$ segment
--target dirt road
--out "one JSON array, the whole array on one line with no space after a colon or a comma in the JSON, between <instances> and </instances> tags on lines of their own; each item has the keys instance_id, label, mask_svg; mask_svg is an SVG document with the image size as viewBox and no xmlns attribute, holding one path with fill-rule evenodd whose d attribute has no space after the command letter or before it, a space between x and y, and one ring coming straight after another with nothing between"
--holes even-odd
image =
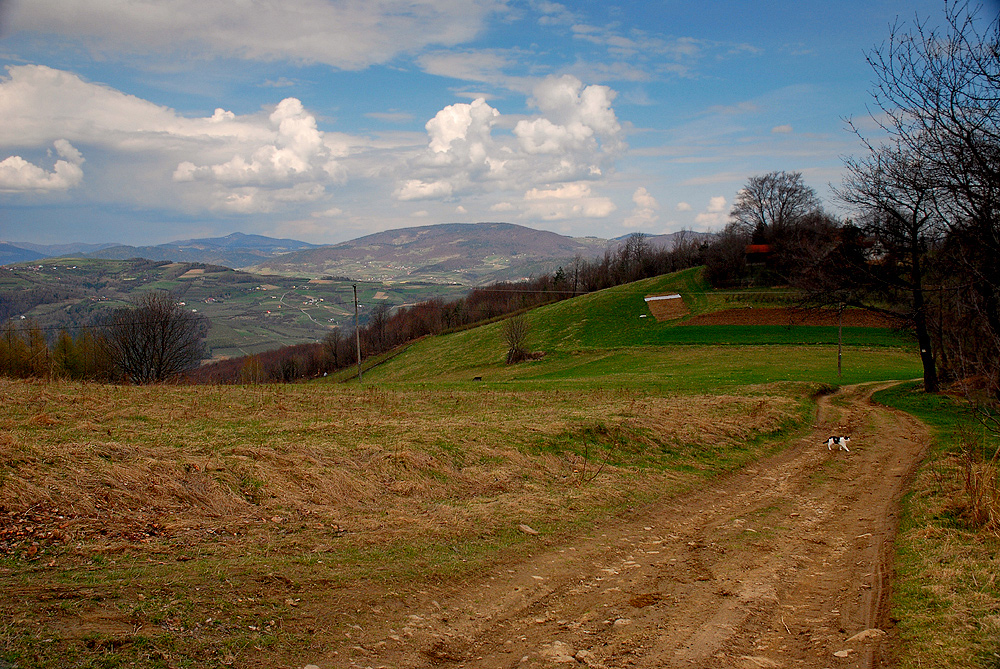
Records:
<instances>
[{"instance_id":1,"label":"dirt road","mask_svg":"<svg viewBox=\"0 0 1000 669\"><path fill-rule=\"evenodd\" d=\"M778 455L620 523L575 544L552 547L531 560L429 597L411 608L388 615L390 630L361 632L354 650L319 660L325 667L441 667L493 668L562 666L623 667L888 667L891 630L887 610L899 501L928 444L924 426L907 416L870 403L870 386L850 388L821 402L814 431ZM822 442L831 434L849 434L851 452L829 452Z\"/></svg>"}]
</instances>

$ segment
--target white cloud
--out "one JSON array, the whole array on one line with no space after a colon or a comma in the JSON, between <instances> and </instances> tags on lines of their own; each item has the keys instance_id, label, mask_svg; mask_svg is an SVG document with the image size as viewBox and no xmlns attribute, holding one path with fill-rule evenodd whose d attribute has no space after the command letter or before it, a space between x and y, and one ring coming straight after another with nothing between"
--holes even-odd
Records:
<instances>
[{"instance_id":1,"label":"white cloud","mask_svg":"<svg viewBox=\"0 0 1000 669\"><path fill-rule=\"evenodd\" d=\"M506 125L498 110L481 98L469 103L458 103L445 107L426 124L428 140L427 149L409 163L406 175L397 186L394 196L402 200L452 198L472 191L493 190L515 192L584 180L599 180L624 148L623 131L611 106L615 92L604 86L585 86L573 76L547 78L536 86L530 103L542 113L516 122L512 134L493 134L494 129Z\"/></svg>"},{"instance_id":2,"label":"white cloud","mask_svg":"<svg viewBox=\"0 0 1000 669\"><path fill-rule=\"evenodd\" d=\"M454 193L450 183L441 181L426 182L414 179L406 181L393 193L397 200L405 201L435 199L445 199L449 197Z\"/></svg>"},{"instance_id":3,"label":"white cloud","mask_svg":"<svg viewBox=\"0 0 1000 669\"><path fill-rule=\"evenodd\" d=\"M512 90L530 91L530 80L524 77L506 74L506 70L511 69L517 65L517 55L495 50L451 50L437 51L423 55L418 58L418 64L427 73L461 80L467 82L476 82L505 87Z\"/></svg>"},{"instance_id":4,"label":"white cloud","mask_svg":"<svg viewBox=\"0 0 1000 669\"><path fill-rule=\"evenodd\" d=\"M659 219L657 212L659 208L659 204L655 198L643 187L638 187L631 198L636 206L628 217L625 218L623 225L627 228L631 228L636 229L649 227L656 223Z\"/></svg>"},{"instance_id":5,"label":"white cloud","mask_svg":"<svg viewBox=\"0 0 1000 669\"><path fill-rule=\"evenodd\" d=\"M774 134L787 134L793 132L793 126L786 124L784 125L779 125L772 128L771 132Z\"/></svg>"},{"instance_id":6,"label":"white cloud","mask_svg":"<svg viewBox=\"0 0 1000 669\"><path fill-rule=\"evenodd\" d=\"M70 189L79 185L84 177L81 166L84 161L83 155L64 139L59 139L54 142L55 150L61 159L55 161L51 173L15 155L0 161L0 191L7 192L48 191L61 191Z\"/></svg>"},{"instance_id":7,"label":"white cloud","mask_svg":"<svg viewBox=\"0 0 1000 669\"><path fill-rule=\"evenodd\" d=\"M296 98L286 98L270 110L244 116L219 108L210 117L185 118L173 110L98 84L87 82L72 73L35 65L7 67L8 77L0 79L0 145L36 150L55 141L63 160L57 161L47 181L28 165L11 159L4 167L8 183L35 184L35 189L63 189L82 183L82 159L73 147L79 147L90 156L87 196L97 200L122 201L194 211L215 210L242 212L270 211L283 204L311 202L323 198L326 186L342 182L345 173L339 161L349 154L353 139L319 131L314 117Z\"/></svg>"},{"instance_id":8,"label":"white cloud","mask_svg":"<svg viewBox=\"0 0 1000 669\"><path fill-rule=\"evenodd\" d=\"M329 154L323 140L323 133L317 130L315 118L306 112L298 98L287 98L280 102L268 118L274 141L255 147L248 157L239 153L226 162L212 165L198 166L188 160L180 163L174 173L174 180L180 182L199 180L212 181L229 185L266 184L284 183L323 171L330 177L336 177L341 169ZM236 122L235 114L217 109L210 121L221 124Z\"/></svg>"},{"instance_id":9,"label":"white cloud","mask_svg":"<svg viewBox=\"0 0 1000 669\"><path fill-rule=\"evenodd\" d=\"M312 212L311 216L314 218L319 218L338 217L343 215L344 211L338 207L333 207L327 210Z\"/></svg>"},{"instance_id":10,"label":"white cloud","mask_svg":"<svg viewBox=\"0 0 1000 669\"><path fill-rule=\"evenodd\" d=\"M617 207L609 198L594 195L588 183L566 183L551 189L531 189L524 194L524 207L522 211L521 218L551 221L575 218L605 218L615 211Z\"/></svg>"},{"instance_id":11,"label":"white cloud","mask_svg":"<svg viewBox=\"0 0 1000 669\"><path fill-rule=\"evenodd\" d=\"M611 106L616 94L609 87L594 85L584 87L580 80L570 75L546 78L535 87L531 103L543 112L544 116L536 119L518 121L513 133L519 138L522 148L529 154L586 150L595 151L602 147L605 151L612 151L622 148L621 127Z\"/></svg>"},{"instance_id":12,"label":"white cloud","mask_svg":"<svg viewBox=\"0 0 1000 669\"><path fill-rule=\"evenodd\" d=\"M425 126L430 138L429 148L436 154L457 153L467 154L470 160L477 162L485 161L489 146L492 142L491 129L501 114L480 98L469 104L461 103L448 106L441 110Z\"/></svg>"},{"instance_id":13,"label":"white cloud","mask_svg":"<svg viewBox=\"0 0 1000 669\"><path fill-rule=\"evenodd\" d=\"M702 212L696 215L695 222L701 230L708 230L721 225L725 222L728 215L727 210L727 199L723 196L715 196L710 198L707 208Z\"/></svg>"},{"instance_id":14,"label":"white cloud","mask_svg":"<svg viewBox=\"0 0 1000 669\"><path fill-rule=\"evenodd\" d=\"M682 212L691 211L692 207L689 203L681 201L677 203L676 208L677 211Z\"/></svg>"},{"instance_id":15,"label":"white cloud","mask_svg":"<svg viewBox=\"0 0 1000 669\"><path fill-rule=\"evenodd\" d=\"M432 45L453 46L471 40L483 29L486 19L505 4L499 0L349 0L334 2L327 0L257 0L250 5L237 2L205 2L201 0L34 0L13 4L8 31L26 31L67 36L104 56L116 57L123 53L161 53L245 58L265 61L284 60L322 63L345 69L360 69L376 63L385 63L399 54L417 51Z\"/></svg>"},{"instance_id":16,"label":"white cloud","mask_svg":"<svg viewBox=\"0 0 1000 669\"><path fill-rule=\"evenodd\" d=\"M643 209L655 210L659 208L659 205L655 198L643 187L638 187L634 193L632 198L637 207Z\"/></svg>"}]
</instances>

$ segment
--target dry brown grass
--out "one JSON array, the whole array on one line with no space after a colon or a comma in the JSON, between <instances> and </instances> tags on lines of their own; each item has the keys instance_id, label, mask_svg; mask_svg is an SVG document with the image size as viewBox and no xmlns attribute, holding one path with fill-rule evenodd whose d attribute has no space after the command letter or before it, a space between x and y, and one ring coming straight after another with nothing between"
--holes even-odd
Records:
<instances>
[{"instance_id":1,"label":"dry brown grass","mask_svg":"<svg viewBox=\"0 0 1000 669\"><path fill-rule=\"evenodd\" d=\"M963 514L968 520L971 526L985 529L1000 538L1000 461L1000 449L994 450L991 456L984 453L980 442L969 435L963 435L960 444L960 466L964 485Z\"/></svg>"},{"instance_id":2,"label":"dry brown grass","mask_svg":"<svg viewBox=\"0 0 1000 669\"><path fill-rule=\"evenodd\" d=\"M251 518L268 519L281 514L319 514L357 532L379 531L379 537L454 531L454 517L443 509L461 503L472 514L496 513L498 508L534 515L575 486L561 457L530 454L547 439L581 426L601 424L645 431L671 442L712 447L742 439L747 434L773 431L795 412L795 401L785 397L644 397L602 392L563 393L558 402L529 393L465 392L426 393L369 389L357 391L324 386L132 388L91 385L41 385L3 381L0 390L6 412L2 420L0 500L7 511L22 512L37 506L58 508L71 534L126 534L155 521L169 529L216 528ZM583 496L613 497L617 482L633 474L610 467L604 485L574 492Z\"/></svg>"},{"instance_id":3,"label":"dry brown grass","mask_svg":"<svg viewBox=\"0 0 1000 669\"><path fill-rule=\"evenodd\" d=\"M976 667L993 668L1000 665L997 642L1000 638L1000 537L997 533L997 476L995 459L983 459L970 442L962 439L961 448L924 468L915 482L909 503L911 516L921 521L904 531L901 543L903 551L901 587L903 599L906 603L905 617L900 622L907 640L907 655L898 658L900 667Z\"/></svg>"},{"instance_id":4,"label":"dry brown grass","mask_svg":"<svg viewBox=\"0 0 1000 669\"><path fill-rule=\"evenodd\" d=\"M322 580L324 595L310 615L336 619L340 600L376 600L386 588L405 590L463 569L477 569L527 547L516 526L525 522L543 531L543 542L623 506L684 489L697 475L670 470L671 464L711 472L740 462L717 454L736 449L745 460L756 456L749 442L802 418L798 398L759 388L751 395L660 397L625 391L509 392L486 389L421 391L318 385L225 387L137 387L0 381L0 555L8 566L0 570L0 589L30 593L29 600L8 602L0 616L32 622L11 630L25 636L0 640L39 653L45 635L61 638L57 651L70 652L80 640L64 630L93 628L100 619L120 632L144 626L176 644L184 623L241 594L253 596L229 613L244 622L256 615L281 618L269 601ZM103 599L128 603L66 606L67 602L87 600L89 589L53 585L92 577L104 573ZM195 654L246 632L247 625L184 641L176 652ZM130 590L162 592L154 620L149 600L137 601ZM323 576L305 563L319 559L337 569ZM299 642L282 635L272 660ZM107 561L131 563L127 578L118 574ZM593 447L579 448L578 435L597 434ZM268 580L280 567L286 575L281 583ZM170 613L184 600L191 614ZM329 585L351 581L351 593Z\"/></svg>"}]
</instances>

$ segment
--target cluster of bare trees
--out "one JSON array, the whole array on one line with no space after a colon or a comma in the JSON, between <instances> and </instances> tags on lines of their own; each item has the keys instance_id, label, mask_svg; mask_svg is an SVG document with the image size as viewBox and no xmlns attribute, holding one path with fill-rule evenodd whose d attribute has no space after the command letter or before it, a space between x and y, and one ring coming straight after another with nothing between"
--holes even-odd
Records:
<instances>
[{"instance_id":1,"label":"cluster of bare trees","mask_svg":"<svg viewBox=\"0 0 1000 669\"><path fill-rule=\"evenodd\" d=\"M65 329L59 331L55 337L48 337L46 331L30 321L20 322L9 321L0 335L0 375L18 378L66 378L83 380L118 381L139 384L164 382L192 369L200 363L204 352L203 341L207 331L207 323L203 318L183 309L169 293L159 291L142 294L130 307L113 310L101 325L79 328L75 336Z\"/></svg>"},{"instance_id":2,"label":"cluster of bare trees","mask_svg":"<svg viewBox=\"0 0 1000 669\"><path fill-rule=\"evenodd\" d=\"M845 224L824 213L817 198L798 173L775 172L752 178L739 194L729 224L706 254L706 275L716 285L784 282L806 290L810 304L860 307L894 316L914 329L923 365L925 389L936 392L943 378L965 381L1000 398L1000 82L1000 19L983 14L980 7L964 2L947 2L941 28L926 21L894 29L886 43L868 56L876 78L873 94L881 130L876 140L854 128L867 150L862 156L846 159L847 177L835 194L854 214Z\"/></svg>"},{"instance_id":3,"label":"cluster of bare trees","mask_svg":"<svg viewBox=\"0 0 1000 669\"><path fill-rule=\"evenodd\" d=\"M738 194L730 214L730 222L705 250L706 279L713 285L723 287L787 284L803 262L815 255L815 250L837 235L840 221L825 212L815 191L804 183L802 173L776 171L750 178Z\"/></svg>"},{"instance_id":4,"label":"cluster of bare trees","mask_svg":"<svg viewBox=\"0 0 1000 669\"><path fill-rule=\"evenodd\" d=\"M110 380L113 375L113 367L102 337L90 328L79 330L75 337L66 330L60 330L51 342L48 333L31 320L19 321L8 321L0 332L0 375L15 378L27 379L32 378L44 379L61 378L101 380Z\"/></svg>"},{"instance_id":5,"label":"cluster of bare trees","mask_svg":"<svg viewBox=\"0 0 1000 669\"><path fill-rule=\"evenodd\" d=\"M892 310L906 318L915 329L924 366L925 389L936 390L942 377L963 380L1000 397L1000 124L1000 19L967 2L950 2L945 4L943 27L934 27L926 21L893 30L888 41L868 57L877 78L873 94L883 135L876 141L855 130L868 149L865 155L847 161L848 176L837 195L858 214L855 222L818 257L818 264L839 264L852 270L839 275L820 272L815 266L806 275L806 285L819 297L831 302Z\"/></svg>"}]
</instances>

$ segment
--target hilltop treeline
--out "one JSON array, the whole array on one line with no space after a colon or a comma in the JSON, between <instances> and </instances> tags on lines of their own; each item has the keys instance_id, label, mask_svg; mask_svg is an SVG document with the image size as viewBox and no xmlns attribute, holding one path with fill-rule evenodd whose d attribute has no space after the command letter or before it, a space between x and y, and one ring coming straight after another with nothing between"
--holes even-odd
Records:
<instances>
[{"instance_id":1,"label":"hilltop treeline","mask_svg":"<svg viewBox=\"0 0 1000 669\"><path fill-rule=\"evenodd\" d=\"M395 308L382 304L373 308L357 331L333 329L321 343L294 345L259 354L206 364L188 374L188 380L197 383L287 382L308 378L314 378L357 364L357 343L359 339L362 360L377 356L422 337L482 324L510 314L579 295L702 264L710 244L681 234L670 248L651 246L643 235L635 234L626 239L617 249L609 250L597 259L574 258L571 266L522 282L502 282L472 289L465 297L451 301L435 299L412 306Z\"/></svg>"}]
</instances>

